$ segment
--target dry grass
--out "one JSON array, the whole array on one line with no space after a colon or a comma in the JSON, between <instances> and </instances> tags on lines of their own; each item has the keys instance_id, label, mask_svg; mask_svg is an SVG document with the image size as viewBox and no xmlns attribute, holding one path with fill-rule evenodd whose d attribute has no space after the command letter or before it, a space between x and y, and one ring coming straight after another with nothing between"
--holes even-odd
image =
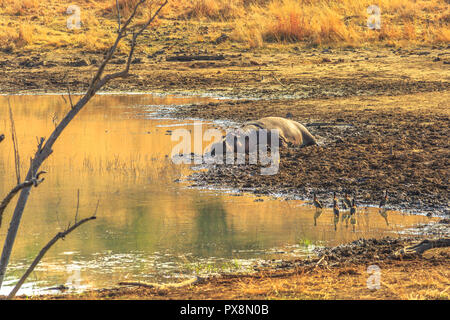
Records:
<instances>
[{"instance_id":1,"label":"dry grass","mask_svg":"<svg viewBox=\"0 0 450 320\"><path fill-rule=\"evenodd\" d=\"M199 285L161 291L156 289L134 288L126 288L87 292L80 295L70 295L65 297L69 299L135 299L228 299L232 300L247 299L300 299L360 299L443 300L449 300L448 261L442 261L438 263L421 261L401 261L390 263L380 263L381 273L380 289L368 289L367 282L369 275L367 271L368 265L350 265L346 267L328 268L300 269L296 272L275 272L275 278L269 274L261 274L256 277L239 276L230 278L214 279ZM61 299L55 295L32 297L36 299Z\"/></svg>"},{"instance_id":2,"label":"dry grass","mask_svg":"<svg viewBox=\"0 0 450 320\"><path fill-rule=\"evenodd\" d=\"M426 44L444 44L450 42L450 9L447 0L382 0L376 1L381 9L381 30L370 30L367 26L367 7L372 4L373 0L342 0L338 1L326 0L172 0L163 13L163 17L170 17L182 20L189 20L193 23L225 23L231 30L231 39L251 47L260 47L273 43L289 43L298 42L308 45L327 45L358 46L370 44L395 44L399 43ZM0 0L0 45L3 50L8 51L25 48L42 47L58 48L71 46L88 51L96 52L106 49L113 40L116 27L116 6L114 0L84 0L77 3L81 10L82 29L78 30L70 30L66 27L68 3L64 1L36 0ZM138 0L119 0L122 18L127 17ZM139 23L145 20L153 10L151 1L139 16ZM125 44L120 51L128 49ZM174 23L170 20L168 24Z\"/></svg>"},{"instance_id":3,"label":"dry grass","mask_svg":"<svg viewBox=\"0 0 450 320\"><path fill-rule=\"evenodd\" d=\"M88 52L99 52L109 48L116 36L117 24L117 11L115 1L109 0L90 1L86 0L76 3L80 8L81 29L67 29L67 21L71 14L66 12L70 4L62 1L40 0L0 0L0 46L5 51L25 48L29 49L46 47L57 48L80 48ZM155 6L153 1L149 1L146 5L142 7L137 16L136 22L137 26L147 20ZM119 0L123 22L129 15L137 0ZM124 43L120 43L119 52L126 52L128 46Z\"/></svg>"},{"instance_id":4,"label":"dry grass","mask_svg":"<svg viewBox=\"0 0 450 320\"><path fill-rule=\"evenodd\" d=\"M236 22L237 26L233 35L235 40L247 42L252 46L259 46L263 43L278 42L304 42L312 45L329 44L348 45L352 46L376 42L391 44L401 41L416 43L432 44L449 42L449 7L445 0L434 0L430 1L420 0L414 1L410 0L378 1L381 12L381 30L372 30L367 27L368 14L367 9L373 1L344 0L340 1L310 0L272 0L266 5L253 4L247 9L248 15L243 19L238 18ZM248 41L255 38L263 39L256 42Z\"/></svg>"}]
</instances>

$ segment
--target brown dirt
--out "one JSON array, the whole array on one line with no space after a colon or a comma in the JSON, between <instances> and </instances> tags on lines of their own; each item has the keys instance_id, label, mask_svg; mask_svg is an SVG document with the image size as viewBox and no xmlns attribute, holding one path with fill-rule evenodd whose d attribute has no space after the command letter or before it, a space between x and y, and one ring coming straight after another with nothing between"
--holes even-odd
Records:
<instances>
[{"instance_id":1,"label":"brown dirt","mask_svg":"<svg viewBox=\"0 0 450 320\"><path fill-rule=\"evenodd\" d=\"M147 91L205 93L235 97L244 97L268 99L297 97L301 99L406 94L425 92L447 91L449 86L448 64L450 63L450 49L444 47L422 48L400 48L346 49L340 50L319 48L301 49L292 45L251 50L227 43L219 45L212 43L190 43L177 46L175 42L172 46L170 40L158 40L147 35L143 42L150 41L156 50L151 54L138 54L133 64L130 77L112 82L103 89L107 91ZM75 92L85 90L103 53L88 53L79 48L60 49L48 52L33 50L24 50L12 53L0 52L0 92L6 93L31 92L67 92L67 84ZM224 56L224 60L214 61L166 61L170 57L178 55ZM117 54L110 66L110 70L116 70L122 66L126 56Z\"/></svg>"}]
</instances>

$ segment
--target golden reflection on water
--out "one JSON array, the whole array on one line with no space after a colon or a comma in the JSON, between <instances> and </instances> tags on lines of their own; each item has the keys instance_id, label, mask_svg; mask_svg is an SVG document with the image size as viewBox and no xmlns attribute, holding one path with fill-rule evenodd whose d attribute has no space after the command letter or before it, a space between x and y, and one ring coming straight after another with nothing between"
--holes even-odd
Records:
<instances>
[{"instance_id":1,"label":"golden reflection on water","mask_svg":"<svg viewBox=\"0 0 450 320\"><path fill-rule=\"evenodd\" d=\"M240 196L214 191L192 189L173 181L191 173L188 165L174 165L170 158L171 149L178 142L171 142L170 130L177 128L192 129L192 121L152 119L155 104L171 106L212 100L207 98L140 95L102 95L96 97L67 128L54 148L54 152L41 169L47 171L45 182L37 189L33 189L20 228L3 292L17 279L44 244L74 219L77 190L80 189L80 216L92 214L99 199L100 203L97 220L84 226L59 243L50 251L29 280L26 290L52 286L73 282L74 274L79 274L80 286L103 287L125 279L142 280L155 277L160 280L197 270L184 267L201 264L223 264L233 260L245 265L245 259L271 258L282 252L305 255L312 245L333 245L366 237L378 237L394 235L405 227L429 221L426 217L406 215L389 212L385 218L377 209L359 210L356 219L339 220L336 227L331 208L318 215L313 207L300 201L282 201L269 197L257 198L251 195ZM23 178L36 145L36 137L47 137L69 107L60 96L9 96L12 107L19 144ZM15 183L14 160L6 96L0 96L0 132L8 137L0 145L0 195L2 198ZM0 241L2 246L13 207L10 206L4 217L0 233Z\"/></svg>"}]
</instances>

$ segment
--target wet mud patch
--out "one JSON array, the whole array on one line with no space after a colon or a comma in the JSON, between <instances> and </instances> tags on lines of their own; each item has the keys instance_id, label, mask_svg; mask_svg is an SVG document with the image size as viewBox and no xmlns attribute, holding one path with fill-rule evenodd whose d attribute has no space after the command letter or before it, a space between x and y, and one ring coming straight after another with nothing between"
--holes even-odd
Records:
<instances>
[{"instance_id":1,"label":"wet mud patch","mask_svg":"<svg viewBox=\"0 0 450 320\"><path fill-rule=\"evenodd\" d=\"M448 72L446 66L450 55L448 48L430 48L428 55L417 55L412 52L407 53L388 48L335 50L315 48L297 51L273 49L263 50L250 50L242 48L217 47L214 43L207 50L204 42L195 46L189 45L158 50L151 54L139 54L133 61L130 76L119 81L114 81L105 86L104 91L183 92L199 93L206 92L221 96L230 96L242 98L263 99L295 98L301 99L410 94L425 92L442 92L448 90L449 84ZM6 93L31 92L66 92L69 85L73 93L85 90L101 60L101 54L73 51L69 53L62 51L42 52L32 50L28 52L0 53L0 91ZM107 70L113 72L120 70L125 62L126 56L117 54Z\"/></svg>"},{"instance_id":2,"label":"wet mud patch","mask_svg":"<svg viewBox=\"0 0 450 320\"><path fill-rule=\"evenodd\" d=\"M440 248L435 248L422 254L410 253L398 254L403 249L419 243L424 239L445 239L450 237L450 231L448 219L442 219L434 223L418 226L413 229L408 229L408 234L394 238L390 237L386 237L379 239L372 238L368 239L361 238L352 242L332 247L321 247L314 250L316 257L305 259L289 259L278 261L265 261L254 268L258 271L295 269L302 267L316 267L320 265L328 267L340 267L340 274L352 274L354 270L345 268L352 265L367 265L380 262L387 263L406 260L409 261L416 260L414 261L443 262L448 263L450 260L450 251L448 247Z\"/></svg>"}]
</instances>

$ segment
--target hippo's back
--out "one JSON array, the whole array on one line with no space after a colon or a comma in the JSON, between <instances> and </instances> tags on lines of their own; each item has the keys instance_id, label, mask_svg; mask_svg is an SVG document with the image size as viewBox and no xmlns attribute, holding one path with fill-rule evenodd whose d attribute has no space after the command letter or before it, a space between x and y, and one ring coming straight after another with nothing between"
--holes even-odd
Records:
<instances>
[{"instance_id":1,"label":"hippo's back","mask_svg":"<svg viewBox=\"0 0 450 320\"><path fill-rule=\"evenodd\" d=\"M295 121L289 119L278 117L266 117L258 120L245 123L244 128L249 127L247 126L253 127L255 126L259 128L268 130L277 129L279 130L280 138L287 142L291 143L295 145L309 145L316 144L315 139L303 125Z\"/></svg>"}]
</instances>

